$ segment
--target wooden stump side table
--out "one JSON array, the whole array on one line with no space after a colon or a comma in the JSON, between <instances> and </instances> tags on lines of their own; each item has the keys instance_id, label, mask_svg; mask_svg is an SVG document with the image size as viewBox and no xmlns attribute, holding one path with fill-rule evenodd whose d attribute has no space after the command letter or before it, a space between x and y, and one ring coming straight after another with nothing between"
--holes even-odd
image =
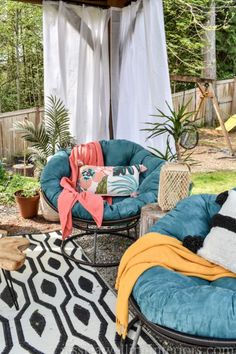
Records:
<instances>
[{"instance_id":1,"label":"wooden stump side table","mask_svg":"<svg viewBox=\"0 0 236 354\"><path fill-rule=\"evenodd\" d=\"M150 227L154 225L158 220L167 214L167 212L162 210L158 205L158 203L151 203L153 204L149 204L143 207L141 211L140 226L139 237L141 237L147 233Z\"/></svg>"}]
</instances>

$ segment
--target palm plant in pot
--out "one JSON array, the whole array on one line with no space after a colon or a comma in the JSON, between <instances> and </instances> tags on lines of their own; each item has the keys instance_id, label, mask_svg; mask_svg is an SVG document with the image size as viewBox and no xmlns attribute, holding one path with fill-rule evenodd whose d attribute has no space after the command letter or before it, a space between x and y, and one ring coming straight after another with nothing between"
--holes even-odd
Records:
<instances>
[{"instance_id":1,"label":"palm plant in pot","mask_svg":"<svg viewBox=\"0 0 236 354\"><path fill-rule=\"evenodd\" d=\"M14 124L14 130L22 134L22 138L26 141L30 143L29 151L31 160L35 163L37 169L41 171L46 164L48 159L59 150L69 147L73 144L73 137L71 136L69 128L70 122L69 112L61 100L55 96L48 96L44 116L40 124L37 125L30 121L29 120L19 121Z\"/></svg>"},{"instance_id":2,"label":"palm plant in pot","mask_svg":"<svg viewBox=\"0 0 236 354\"><path fill-rule=\"evenodd\" d=\"M74 140L70 133L70 118L68 110L60 99L54 96L49 96L47 99L47 103L45 109L44 117L41 123L37 125L28 120L16 122L13 127L17 132L21 133L24 140L30 143L30 148L28 149L31 154L30 157L36 166L37 176L40 177L41 172L50 157L55 154L59 150L74 146ZM54 210L49 207L41 196L41 207L44 218L50 221L57 221L59 216L55 214Z\"/></svg>"},{"instance_id":3,"label":"palm plant in pot","mask_svg":"<svg viewBox=\"0 0 236 354\"><path fill-rule=\"evenodd\" d=\"M189 164L193 164L194 162L191 158L192 153L188 153L187 151L194 148L198 142L198 132L196 127L190 119L194 112L187 112L187 108L190 102L190 101L186 104L183 103L179 106L177 111L174 111L168 104L169 114L166 114L157 108L158 114L153 116L158 118L158 122L149 122L145 123L150 126L141 130L143 131L147 131L148 135L147 139L158 137L167 133L166 151L163 153L154 148L151 148L153 153L164 160L169 161L161 168L158 196L158 205L164 210L169 210L173 208L178 201L188 196L190 187L190 171ZM170 139L171 137L174 141L175 151L171 148Z\"/></svg>"}]
</instances>

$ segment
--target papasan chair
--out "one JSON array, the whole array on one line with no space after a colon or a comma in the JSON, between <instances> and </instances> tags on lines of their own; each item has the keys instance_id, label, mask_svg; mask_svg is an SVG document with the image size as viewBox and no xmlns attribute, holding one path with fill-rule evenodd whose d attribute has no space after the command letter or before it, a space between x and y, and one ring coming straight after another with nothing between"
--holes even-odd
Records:
<instances>
[{"instance_id":1,"label":"papasan chair","mask_svg":"<svg viewBox=\"0 0 236 354\"><path fill-rule=\"evenodd\" d=\"M76 202L72 210L73 226L85 232L79 235L73 236L66 240L62 244L62 251L64 255L78 262L86 265L88 264L96 267L103 266L113 266L118 265L119 261L105 262L100 262L96 260L97 244L97 234L112 234L118 236L126 237L132 240L137 237L137 225L139 220L141 209L146 204L155 202L157 199L160 169L164 162L163 160L157 157L141 146L130 141L124 140L111 140L107 141L103 140L100 143L102 150L105 166L131 166L137 164L142 164L147 167L147 171L140 174L139 181L138 195L134 198L130 197L113 197L113 201L111 205L104 201L104 211L102 227L99 229L95 228L94 223L91 216L80 203ZM53 209L57 211L57 204L58 198L62 190L60 183L61 178L65 176L69 177L71 173L69 162L69 151L61 150L53 156L43 170L41 177L41 187L43 198ZM71 249L73 248L68 246L67 242L73 242L75 245L76 238L85 235L94 235L94 245L93 262L85 260L80 260L81 254L77 256L75 251L66 251L66 248ZM130 229L135 229L135 237L131 236Z\"/></svg>"},{"instance_id":2,"label":"papasan chair","mask_svg":"<svg viewBox=\"0 0 236 354\"><path fill-rule=\"evenodd\" d=\"M198 277L190 277L159 266L154 266L141 274L135 284L130 301L136 314L135 318L129 325L129 329L137 322L140 328L144 323L155 333L161 337L183 345L207 348L230 348L236 350L236 278L230 277L224 277L211 282ZM203 194L201 195L191 196L179 202L175 208L157 222L149 231L158 233L176 238L181 241L188 235L206 237L211 227L211 218L220 211L220 206L216 201L216 195ZM132 346L136 347L138 340L138 333ZM125 350L125 340L121 346L121 354Z\"/></svg>"}]
</instances>

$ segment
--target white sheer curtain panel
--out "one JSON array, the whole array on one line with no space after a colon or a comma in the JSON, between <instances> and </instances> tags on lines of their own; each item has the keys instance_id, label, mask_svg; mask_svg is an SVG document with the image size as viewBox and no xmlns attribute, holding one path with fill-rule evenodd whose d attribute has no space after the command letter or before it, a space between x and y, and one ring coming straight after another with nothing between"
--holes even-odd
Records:
<instances>
[{"instance_id":1,"label":"white sheer curtain panel","mask_svg":"<svg viewBox=\"0 0 236 354\"><path fill-rule=\"evenodd\" d=\"M172 106L169 74L168 67L166 44L164 25L162 0L139 0L120 10L119 42L112 41L112 53L117 52L117 45L119 45L119 75L117 75L117 61L113 62L113 69L116 73L112 75L112 85L118 86L118 102L113 93L112 102L115 138L123 138L131 140L145 146L153 146L162 151L166 150L166 135L146 141L147 133L139 130L146 127L145 122L152 122L158 119L149 115L158 113L155 107L157 107L164 112L169 112L166 101ZM113 17L117 21L118 15ZM117 22L115 25L118 28Z\"/></svg>"},{"instance_id":2,"label":"white sheer curtain panel","mask_svg":"<svg viewBox=\"0 0 236 354\"><path fill-rule=\"evenodd\" d=\"M71 123L70 127L72 135L75 136L77 143L83 143L95 140L104 139L109 139L109 116L110 94L108 42L108 23L110 11L92 7L78 6L67 4L61 1L56 4L53 2L44 1L43 6L44 14L43 18L44 38L44 78L45 98L51 94L61 98L71 114Z\"/></svg>"}]
</instances>

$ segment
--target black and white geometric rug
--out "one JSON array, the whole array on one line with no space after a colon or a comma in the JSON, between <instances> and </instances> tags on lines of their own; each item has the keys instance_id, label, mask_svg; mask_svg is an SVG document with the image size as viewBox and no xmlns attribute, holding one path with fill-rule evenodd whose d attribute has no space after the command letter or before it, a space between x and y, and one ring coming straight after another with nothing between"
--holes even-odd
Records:
<instances>
[{"instance_id":1,"label":"black and white geometric rug","mask_svg":"<svg viewBox=\"0 0 236 354\"><path fill-rule=\"evenodd\" d=\"M11 272L18 299L20 310L16 311L3 278L0 284L0 353L23 354L21 353L54 354L64 353L69 354L103 354L107 353L114 354L119 353L119 341L115 331L115 296L100 276L93 268L78 265L62 256L60 249L61 237L57 232L46 234L28 235L31 244L27 252L27 260L19 272ZM158 352L152 348L153 343L147 333L143 332L139 342L139 353L145 353L152 354Z\"/></svg>"}]
</instances>

